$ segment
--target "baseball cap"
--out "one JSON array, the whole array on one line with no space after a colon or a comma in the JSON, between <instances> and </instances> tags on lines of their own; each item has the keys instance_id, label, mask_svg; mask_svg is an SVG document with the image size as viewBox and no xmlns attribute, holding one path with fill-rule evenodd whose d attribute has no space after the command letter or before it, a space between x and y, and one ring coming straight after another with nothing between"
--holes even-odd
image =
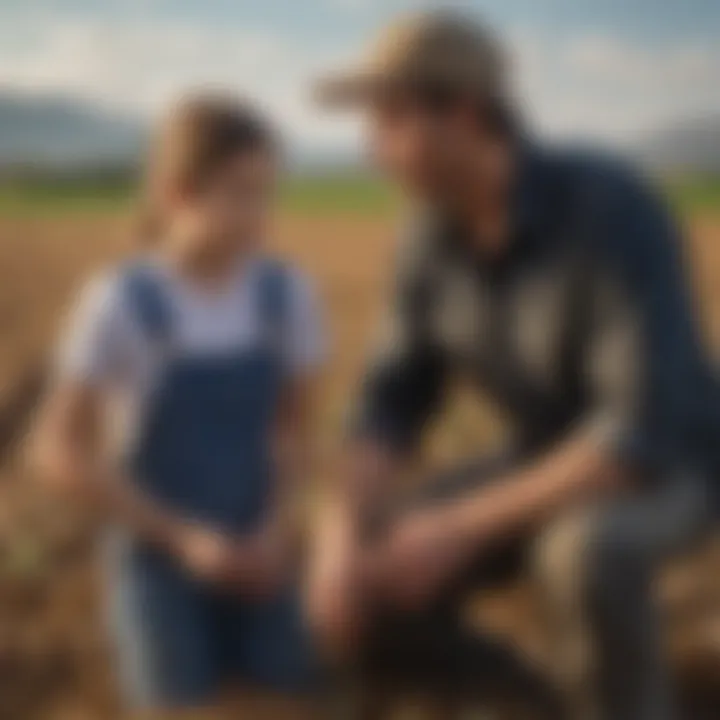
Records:
<instances>
[{"instance_id":1,"label":"baseball cap","mask_svg":"<svg viewBox=\"0 0 720 720\"><path fill-rule=\"evenodd\" d=\"M362 104L380 95L401 91L428 88L483 98L491 97L500 98L506 95L505 64L504 54L493 32L471 16L449 11L431 11L404 16L387 26L376 38L363 58L356 66L321 79L315 87L316 100L325 106L338 107Z\"/></svg>"}]
</instances>

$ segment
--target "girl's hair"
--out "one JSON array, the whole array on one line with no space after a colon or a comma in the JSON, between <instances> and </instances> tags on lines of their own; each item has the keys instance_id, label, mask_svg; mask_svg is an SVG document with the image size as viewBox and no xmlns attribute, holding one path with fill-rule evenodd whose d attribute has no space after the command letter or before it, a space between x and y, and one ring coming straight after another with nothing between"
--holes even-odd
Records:
<instances>
[{"instance_id":1,"label":"girl's hair","mask_svg":"<svg viewBox=\"0 0 720 720\"><path fill-rule=\"evenodd\" d=\"M236 154L260 152L274 153L277 149L276 135L265 117L250 104L220 94L196 94L185 98L176 104L160 124L152 143L145 175L144 192L141 204L139 231L143 241L150 242L161 232L163 223L160 210L160 199L166 187L173 187L185 192L197 192L226 161Z\"/></svg>"}]
</instances>

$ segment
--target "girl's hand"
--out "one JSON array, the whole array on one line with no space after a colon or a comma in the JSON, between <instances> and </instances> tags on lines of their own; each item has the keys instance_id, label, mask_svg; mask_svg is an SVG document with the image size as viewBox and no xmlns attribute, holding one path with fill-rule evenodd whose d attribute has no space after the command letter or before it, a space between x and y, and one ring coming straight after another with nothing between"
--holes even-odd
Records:
<instances>
[{"instance_id":1,"label":"girl's hand","mask_svg":"<svg viewBox=\"0 0 720 720\"><path fill-rule=\"evenodd\" d=\"M236 547L233 539L221 533L200 525L187 524L177 530L174 540L174 553L184 568L196 578L202 582L224 584L233 580L236 569L235 565Z\"/></svg>"}]
</instances>

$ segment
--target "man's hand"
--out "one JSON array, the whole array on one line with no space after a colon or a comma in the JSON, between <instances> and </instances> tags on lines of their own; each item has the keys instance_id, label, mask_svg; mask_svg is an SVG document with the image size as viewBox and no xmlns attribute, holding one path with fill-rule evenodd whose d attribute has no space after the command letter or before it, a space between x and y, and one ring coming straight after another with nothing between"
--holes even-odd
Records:
<instances>
[{"instance_id":1,"label":"man's hand","mask_svg":"<svg viewBox=\"0 0 720 720\"><path fill-rule=\"evenodd\" d=\"M427 602L485 552L516 534L537 528L550 516L570 504L616 492L622 485L623 474L593 438L582 436L567 440L534 462L453 501L410 514L398 520L376 544L372 568L379 595L404 607L418 607Z\"/></svg>"},{"instance_id":2,"label":"man's hand","mask_svg":"<svg viewBox=\"0 0 720 720\"><path fill-rule=\"evenodd\" d=\"M471 548L469 553L464 553L464 538L456 533L441 512L431 512L405 517L388 531L387 535L379 540L373 553L374 559L370 566L371 582L375 585L378 596L402 609L413 610L420 609L433 598L437 588L453 575L457 566L466 563L477 548ZM477 532L474 539L479 543L481 533Z\"/></svg>"}]
</instances>

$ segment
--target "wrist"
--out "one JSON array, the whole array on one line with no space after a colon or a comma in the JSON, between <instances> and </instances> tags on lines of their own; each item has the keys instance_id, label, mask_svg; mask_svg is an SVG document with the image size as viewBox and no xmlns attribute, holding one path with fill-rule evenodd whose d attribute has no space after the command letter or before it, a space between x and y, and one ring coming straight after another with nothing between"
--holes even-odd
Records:
<instances>
[{"instance_id":1,"label":"wrist","mask_svg":"<svg viewBox=\"0 0 720 720\"><path fill-rule=\"evenodd\" d=\"M174 556L183 557L187 554L189 528L187 524L182 522L174 522L167 520L158 526L156 534L156 541L160 548Z\"/></svg>"}]
</instances>

